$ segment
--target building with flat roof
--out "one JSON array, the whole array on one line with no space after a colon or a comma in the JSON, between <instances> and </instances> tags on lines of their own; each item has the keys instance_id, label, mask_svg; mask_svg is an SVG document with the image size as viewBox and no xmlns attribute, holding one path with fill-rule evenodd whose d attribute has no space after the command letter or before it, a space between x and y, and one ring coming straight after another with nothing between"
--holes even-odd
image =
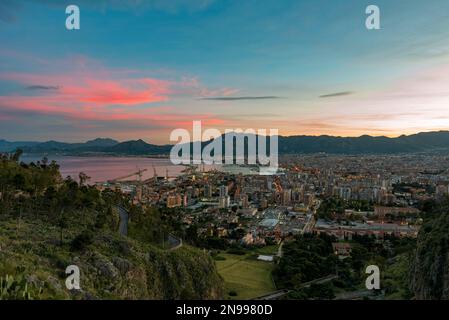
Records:
<instances>
[{"instance_id":1,"label":"building with flat roof","mask_svg":"<svg viewBox=\"0 0 449 320\"><path fill-rule=\"evenodd\" d=\"M279 224L279 220L277 219L267 218L269 219L263 219L259 224L260 227L269 229L273 229Z\"/></svg>"},{"instance_id":2,"label":"building with flat roof","mask_svg":"<svg viewBox=\"0 0 449 320\"><path fill-rule=\"evenodd\" d=\"M373 235L378 238L382 238L386 235L401 237L416 237L419 229L414 226L397 224L395 223L366 223L352 222L346 225L338 223L334 221L327 221L319 218L315 225L314 230L318 233L322 232L336 237L341 240L346 239L351 239L355 235Z\"/></svg>"}]
</instances>

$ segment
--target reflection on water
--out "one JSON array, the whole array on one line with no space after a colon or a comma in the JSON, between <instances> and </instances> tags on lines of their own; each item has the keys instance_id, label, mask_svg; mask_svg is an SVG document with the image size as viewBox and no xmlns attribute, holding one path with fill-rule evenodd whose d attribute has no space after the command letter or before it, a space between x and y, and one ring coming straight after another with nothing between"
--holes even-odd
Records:
<instances>
[{"instance_id":1,"label":"reflection on water","mask_svg":"<svg viewBox=\"0 0 449 320\"><path fill-rule=\"evenodd\" d=\"M89 183L102 182L130 175L140 170L147 170L142 173L142 180L148 179L154 176L154 169L159 177L165 177L167 173L169 177L175 177L180 175L186 166L172 164L169 159L137 157L119 157L109 156L99 157L91 156L87 157L73 156L64 156L50 155L46 157L51 161L54 160L60 165L60 170L63 177L71 176L72 178L77 179L80 172L83 172L91 178ZM199 169L204 171L219 170L231 174L259 174L259 168L252 166L247 167L238 165L201 165ZM42 156L34 155L23 155L20 160L26 163L35 162L42 159ZM139 178L136 175L126 178L126 180L135 180Z\"/></svg>"},{"instance_id":2,"label":"reflection on water","mask_svg":"<svg viewBox=\"0 0 449 320\"><path fill-rule=\"evenodd\" d=\"M165 176L167 171L169 176L173 177L180 175L185 166L173 165L169 159L150 158L140 157L88 157L66 156L56 156L48 155L49 161L55 160L60 166L61 174L65 177L70 176L76 179L81 171L91 177L90 183L101 182L135 173L137 171L147 169L142 174L142 179L147 179L153 177L155 169L158 176ZM26 163L41 160L42 156L30 155L23 155L20 160ZM135 176L128 179L136 178Z\"/></svg>"}]
</instances>

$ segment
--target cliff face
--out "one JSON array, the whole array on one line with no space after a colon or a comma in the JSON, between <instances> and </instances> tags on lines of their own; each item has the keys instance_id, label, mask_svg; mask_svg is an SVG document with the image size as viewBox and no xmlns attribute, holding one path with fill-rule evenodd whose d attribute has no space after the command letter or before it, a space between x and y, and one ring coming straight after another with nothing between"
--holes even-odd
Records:
<instances>
[{"instance_id":1,"label":"cliff face","mask_svg":"<svg viewBox=\"0 0 449 320\"><path fill-rule=\"evenodd\" d=\"M67 243L60 245L58 230L39 223L22 221L19 229L14 221L0 222L0 279L3 278L4 287L6 275L15 279L2 298L9 299L22 298L25 290L31 299L219 299L222 295L222 281L211 258L200 250L186 246L169 251L110 233L96 235L80 248L75 250ZM65 268L70 265L77 265L81 271L80 282L81 290L69 292L65 285Z\"/></svg>"},{"instance_id":2,"label":"cliff face","mask_svg":"<svg viewBox=\"0 0 449 320\"><path fill-rule=\"evenodd\" d=\"M410 273L410 289L414 294L416 299L423 300L430 300L449 299L449 205L446 203L438 206L432 213L433 217L427 221L421 229L418 236L416 252L411 264Z\"/></svg>"}]
</instances>

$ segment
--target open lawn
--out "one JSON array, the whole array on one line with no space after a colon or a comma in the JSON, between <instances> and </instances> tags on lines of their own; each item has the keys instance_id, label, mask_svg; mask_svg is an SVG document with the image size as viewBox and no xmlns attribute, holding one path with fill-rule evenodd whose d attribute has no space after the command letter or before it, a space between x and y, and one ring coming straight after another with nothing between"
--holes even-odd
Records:
<instances>
[{"instance_id":1,"label":"open lawn","mask_svg":"<svg viewBox=\"0 0 449 320\"><path fill-rule=\"evenodd\" d=\"M231 299L248 299L263 295L276 290L271 277L271 272L274 266L273 263L265 262L256 260L255 256L250 254L240 255L236 255L225 253L221 253L218 255L226 260L217 260L216 262L219 274L224 278L225 282L226 298ZM228 293L232 291L236 292L238 296L230 296Z\"/></svg>"},{"instance_id":2,"label":"open lawn","mask_svg":"<svg viewBox=\"0 0 449 320\"><path fill-rule=\"evenodd\" d=\"M270 246L266 246L259 248L254 249L254 252L263 255L273 255L273 256L277 254L279 246L277 245L268 245Z\"/></svg>"}]
</instances>

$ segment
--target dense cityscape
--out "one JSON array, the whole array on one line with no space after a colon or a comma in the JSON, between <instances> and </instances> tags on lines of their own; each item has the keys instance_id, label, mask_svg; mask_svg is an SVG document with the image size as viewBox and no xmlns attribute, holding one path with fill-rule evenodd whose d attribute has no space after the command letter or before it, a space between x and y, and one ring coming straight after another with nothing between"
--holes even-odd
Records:
<instances>
[{"instance_id":1,"label":"dense cityscape","mask_svg":"<svg viewBox=\"0 0 449 320\"><path fill-rule=\"evenodd\" d=\"M289 237L313 231L319 231L345 239L353 234L372 235L381 238L385 235L406 236L416 236L420 223L418 204L423 201L443 198L448 195L449 173L449 157L442 155L358 156L311 155L284 157L279 174L272 176L260 176L242 168L242 173L229 173L214 169L204 170L204 166L186 168L182 176L174 178L160 177L155 173L153 178L139 182L136 174L134 181L115 181L97 184L97 189L116 188L133 196L134 202L146 206L162 206L185 209L183 220L187 225L196 224L206 216L211 219L199 228L199 234L216 236L227 239L229 234L238 230L245 236L228 240L232 243L236 241L247 245L264 244L268 239L277 243ZM318 210L322 201L334 198L340 199L347 204L343 212L322 212ZM238 166L234 166L233 170L238 171Z\"/></svg>"},{"instance_id":2,"label":"dense cityscape","mask_svg":"<svg viewBox=\"0 0 449 320\"><path fill-rule=\"evenodd\" d=\"M384 317L377 305L399 299L406 307L395 308L399 313L421 307L415 300L449 300L449 1L437 0L345 0L339 1L317 0L94 0L0 0L0 300L129 300L135 305L116 303L104 307L124 319L140 304L146 316L175 315L179 317L277 316L284 310L301 317L306 306L311 306L314 317L326 310L341 315ZM62 313L48 312L61 318L77 308L70 304Z\"/></svg>"},{"instance_id":3,"label":"dense cityscape","mask_svg":"<svg viewBox=\"0 0 449 320\"><path fill-rule=\"evenodd\" d=\"M154 207L169 210L180 219L177 231L179 237L190 244L209 249L212 254L219 257L220 251L259 252L257 259L266 263L278 263L282 258L282 246L300 237L325 235L332 239L332 251L341 260L351 256L352 247L361 245L356 239L364 238L373 239L384 250L389 250L391 256L395 254L391 239L415 239L423 222L424 214L421 210L424 202L441 201L447 197L449 192L449 159L448 155L432 154L347 156L339 155L315 154L316 155L282 156L278 174L270 176L259 175L249 166L225 165L219 168L203 165L186 167L178 177L159 176L154 168L153 177L142 181L142 172L152 168L140 170L124 178L96 184L98 190L114 189L128 195L134 205L146 208ZM231 296L240 294L235 290L230 290ZM264 247L272 250L256 250Z\"/></svg>"}]
</instances>

